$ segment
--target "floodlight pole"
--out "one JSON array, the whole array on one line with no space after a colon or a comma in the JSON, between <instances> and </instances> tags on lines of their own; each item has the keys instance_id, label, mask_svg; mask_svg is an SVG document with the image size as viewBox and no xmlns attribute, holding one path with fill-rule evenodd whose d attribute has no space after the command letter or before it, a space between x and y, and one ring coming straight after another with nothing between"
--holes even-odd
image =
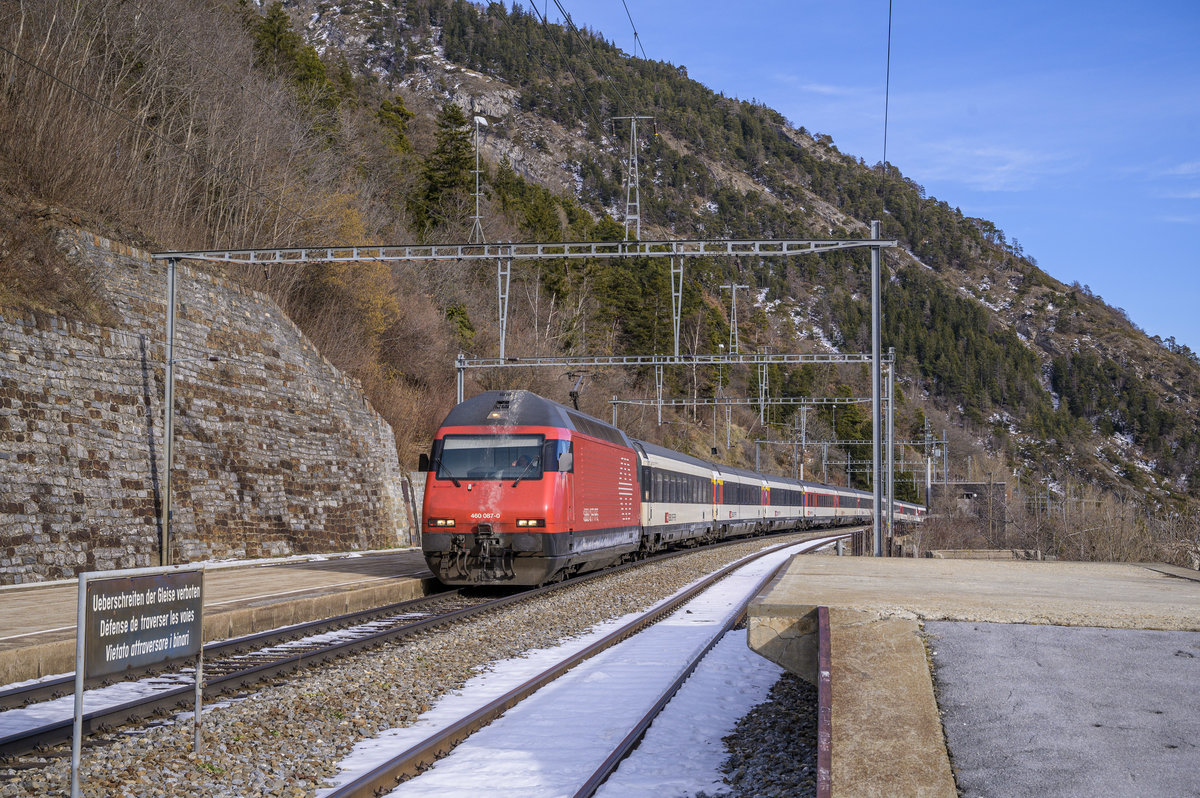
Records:
<instances>
[{"instance_id":1,"label":"floodlight pole","mask_svg":"<svg viewBox=\"0 0 1200 798\"><path fill-rule=\"evenodd\" d=\"M872 436L873 511L872 526L875 557L883 557L882 516L881 443L882 432L881 403L881 320L880 297L880 246L871 246L871 320L872 342L871 354L872 404ZM871 239L880 239L880 221L871 221Z\"/></svg>"}]
</instances>

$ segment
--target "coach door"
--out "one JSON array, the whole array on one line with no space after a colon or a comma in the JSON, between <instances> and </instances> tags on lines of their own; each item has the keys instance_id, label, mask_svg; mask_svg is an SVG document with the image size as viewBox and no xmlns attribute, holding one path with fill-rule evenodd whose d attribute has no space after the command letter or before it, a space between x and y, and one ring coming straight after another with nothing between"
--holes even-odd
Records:
<instances>
[{"instance_id":1,"label":"coach door","mask_svg":"<svg viewBox=\"0 0 1200 798\"><path fill-rule=\"evenodd\" d=\"M718 472L713 471L712 476L711 501L712 499L712 513L711 517L714 524L713 531L717 532L716 523L719 517L719 506L723 501L723 482Z\"/></svg>"},{"instance_id":2,"label":"coach door","mask_svg":"<svg viewBox=\"0 0 1200 798\"><path fill-rule=\"evenodd\" d=\"M654 483L655 475L644 449L638 441L631 441L632 445L636 454L636 466L638 470L641 513L638 523L644 526L653 516L653 501L656 495L654 491ZM658 478L661 480L661 473Z\"/></svg>"}]
</instances>

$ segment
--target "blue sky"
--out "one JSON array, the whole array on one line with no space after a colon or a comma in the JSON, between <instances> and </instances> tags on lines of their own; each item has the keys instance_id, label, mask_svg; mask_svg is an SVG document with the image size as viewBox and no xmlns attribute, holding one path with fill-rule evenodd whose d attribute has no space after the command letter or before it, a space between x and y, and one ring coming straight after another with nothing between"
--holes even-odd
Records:
<instances>
[{"instance_id":1,"label":"blue sky","mask_svg":"<svg viewBox=\"0 0 1200 798\"><path fill-rule=\"evenodd\" d=\"M1149 0L1145 3L1056 1L893 0L887 159L932 196L995 223L1057 280L1084 283L1152 335L1171 336L1200 353L1200 137L1200 1ZM626 0L648 58L686 66L690 77L726 95L762 101L808 131L831 134L839 150L873 164L883 159L888 0ZM559 0L578 25L596 29L628 53L634 49L633 31L621 0ZM561 16L549 1L550 20Z\"/></svg>"}]
</instances>

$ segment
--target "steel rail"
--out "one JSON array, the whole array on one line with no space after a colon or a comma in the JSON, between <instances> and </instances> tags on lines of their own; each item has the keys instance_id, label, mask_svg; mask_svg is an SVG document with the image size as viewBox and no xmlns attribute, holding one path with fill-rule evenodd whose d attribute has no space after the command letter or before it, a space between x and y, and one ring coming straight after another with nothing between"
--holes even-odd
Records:
<instances>
[{"instance_id":1,"label":"steel rail","mask_svg":"<svg viewBox=\"0 0 1200 798\"><path fill-rule=\"evenodd\" d=\"M532 694L579 664L628 638L668 615L720 579L746 564L778 549L796 543L790 542L763 550L714 572L666 603L644 614L516 687L494 700L367 772L326 794L326 798L372 798L393 789L396 785L422 772L477 730L488 724ZM612 570L597 573L608 575Z\"/></svg>"}]
</instances>

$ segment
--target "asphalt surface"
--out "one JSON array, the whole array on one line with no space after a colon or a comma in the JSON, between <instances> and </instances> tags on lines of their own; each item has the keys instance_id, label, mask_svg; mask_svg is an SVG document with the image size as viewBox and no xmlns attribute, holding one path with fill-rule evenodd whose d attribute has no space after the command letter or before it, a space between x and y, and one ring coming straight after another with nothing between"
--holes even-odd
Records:
<instances>
[{"instance_id":1,"label":"asphalt surface","mask_svg":"<svg viewBox=\"0 0 1200 798\"><path fill-rule=\"evenodd\" d=\"M1083 798L1183 798L1200 795L1200 632L1160 631L995 623L926 621L925 626L949 751L962 795L968 798L1078 797Z\"/></svg>"}]
</instances>

